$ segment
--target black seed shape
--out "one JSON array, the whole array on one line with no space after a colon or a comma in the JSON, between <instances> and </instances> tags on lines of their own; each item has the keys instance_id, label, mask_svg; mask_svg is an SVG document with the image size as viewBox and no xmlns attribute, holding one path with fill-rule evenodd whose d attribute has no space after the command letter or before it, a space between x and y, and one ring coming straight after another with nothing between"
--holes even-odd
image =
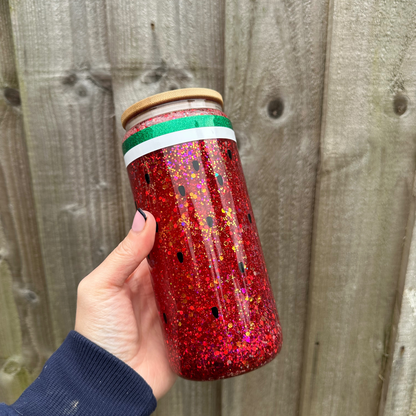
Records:
<instances>
[{"instance_id":1,"label":"black seed shape","mask_svg":"<svg viewBox=\"0 0 416 416\"><path fill-rule=\"evenodd\" d=\"M223 179L221 175L218 175L217 178L218 183L222 186L223 184Z\"/></svg>"},{"instance_id":2,"label":"black seed shape","mask_svg":"<svg viewBox=\"0 0 416 416\"><path fill-rule=\"evenodd\" d=\"M232 160L232 154L230 149L227 150L227 151L229 159Z\"/></svg>"},{"instance_id":3,"label":"black seed shape","mask_svg":"<svg viewBox=\"0 0 416 416\"><path fill-rule=\"evenodd\" d=\"M199 170L199 162L195 160L192 162L192 163L194 170L197 171Z\"/></svg>"},{"instance_id":4,"label":"black seed shape","mask_svg":"<svg viewBox=\"0 0 416 416\"><path fill-rule=\"evenodd\" d=\"M145 179L148 185L149 183L150 185L150 177L148 173L145 173Z\"/></svg>"},{"instance_id":5,"label":"black seed shape","mask_svg":"<svg viewBox=\"0 0 416 416\"><path fill-rule=\"evenodd\" d=\"M239 263L238 265L241 272L242 273L244 273L245 269L243 262L239 262Z\"/></svg>"},{"instance_id":6,"label":"black seed shape","mask_svg":"<svg viewBox=\"0 0 416 416\"><path fill-rule=\"evenodd\" d=\"M167 318L166 313L163 313L163 317L166 324L167 324Z\"/></svg>"},{"instance_id":7,"label":"black seed shape","mask_svg":"<svg viewBox=\"0 0 416 416\"><path fill-rule=\"evenodd\" d=\"M156 232L158 232L158 222L156 222Z\"/></svg>"},{"instance_id":8,"label":"black seed shape","mask_svg":"<svg viewBox=\"0 0 416 416\"><path fill-rule=\"evenodd\" d=\"M178 259L180 263L183 263L183 259L184 260L182 252L178 252L177 255Z\"/></svg>"},{"instance_id":9,"label":"black seed shape","mask_svg":"<svg viewBox=\"0 0 416 416\"><path fill-rule=\"evenodd\" d=\"M250 213L248 213L248 218L250 223L252 223L252 219Z\"/></svg>"},{"instance_id":10,"label":"black seed shape","mask_svg":"<svg viewBox=\"0 0 416 416\"><path fill-rule=\"evenodd\" d=\"M213 226L213 218L209 216L206 218L207 223L210 228Z\"/></svg>"},{"instance_id":11,"label":"black seed shape","mask_svg":"<svg viewBox=\"0 0 416 416\"><path fill-rule=\"evenodd\" d=\"M213 307L211 308L213 316L217 319L219 315L218 310L218 308L217 307Z\"/></svg>"},{"instance_id":12,"label":"black seed shape","mask_svg":"<svg viewBox=\"0 0 416 416\"><path fill-rule=\"evenodd\" d=\"M184 185L183 187L182 185L178 187L179 193L183 196L185 196L185 190Z\"/></svg>"}]
</instances>

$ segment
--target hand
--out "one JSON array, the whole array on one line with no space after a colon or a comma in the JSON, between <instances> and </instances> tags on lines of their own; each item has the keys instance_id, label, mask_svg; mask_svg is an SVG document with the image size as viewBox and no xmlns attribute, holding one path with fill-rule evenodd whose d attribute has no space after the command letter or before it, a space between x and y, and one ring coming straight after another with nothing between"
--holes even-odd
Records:
<instances>
[{"instance_id":1,"label":"hand","mask_svg":"<svg viewBox=\"0 0 416 416\"><path fill-rule=\"evenodd\" d=\"M154 243L156 222L152 214L145 212L147 220L137 210L131 229L126 237L101 264L80 282L78 290L75 330L123 361L139 373L151 387L156 399L160 399L173 385L177 377L172 371L169 365L151 281L150 273L146 258Z\"/></svg>"}]
</instances>

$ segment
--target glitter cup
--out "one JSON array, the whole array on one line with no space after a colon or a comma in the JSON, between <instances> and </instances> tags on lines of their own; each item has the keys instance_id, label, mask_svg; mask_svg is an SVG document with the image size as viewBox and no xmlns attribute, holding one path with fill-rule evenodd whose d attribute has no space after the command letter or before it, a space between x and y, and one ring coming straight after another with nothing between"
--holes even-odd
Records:
<instances>
[{"instance_id":1,"label":"glitter cup","mask_svg":"<svg viewBox=\"0 0 416 416\"><path fill-rule=\"evenodd\" d=\"M193 88L165 92L140 101L127 109L122 115L122 123L126 131L122 146L126 165L136 206L151 212L157 220L155 244L148 258L156 301L171 367L181 377L193 380L213 380L235 376L251 371L271 361L281 349L282 341L281 329L239 156L234 132L230 121L222 110L222 96L214 90Z\"/></svg>"}]
</instances>

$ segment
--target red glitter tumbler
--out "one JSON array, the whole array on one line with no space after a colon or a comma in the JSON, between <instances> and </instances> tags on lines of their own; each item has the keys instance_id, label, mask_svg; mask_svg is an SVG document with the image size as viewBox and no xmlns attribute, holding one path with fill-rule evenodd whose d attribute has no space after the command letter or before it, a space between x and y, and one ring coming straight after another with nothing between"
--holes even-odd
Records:
<instances>
[{"instance_id":1,"label":"red glitter tumbler","mask_svg":"<svg viewBox=\"0 0 416 416\"><path fill-rule=\"evenodd\" d=\"M213 380L235 376L251 371L271 361L281 349L282 341L281 329L239 156L234 132L230 121L222 110L222 96L214 90L196 88L170 91L147 98L131 106L123 113L122 123L126 131L122 147L133 194L137 206L151 212L157 220L156 237L154 247L148 258L157 305L171 367L181 377L193 380Z\"/></svg>"}]
</instances>

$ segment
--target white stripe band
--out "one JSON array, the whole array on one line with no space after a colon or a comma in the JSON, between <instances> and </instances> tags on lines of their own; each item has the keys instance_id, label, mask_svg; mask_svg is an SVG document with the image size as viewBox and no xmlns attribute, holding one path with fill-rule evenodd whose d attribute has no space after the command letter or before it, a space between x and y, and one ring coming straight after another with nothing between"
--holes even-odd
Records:
<instances>
[{"instance_id":1,"label":"white stripe band","mask_svg":"<svg viewBox=\"0 0 416 416\"><path fill-rule=\"evenodd\" d=\"M178 144L194 141L208 139L229 139L236 141L235 134L233 130L227 127L198 127L200 128L195 128L177 131L156 137L139 144L132 148L124 155L124 159L126 166L138 158L154 151Z\"/></svg>"}]
</instances>

